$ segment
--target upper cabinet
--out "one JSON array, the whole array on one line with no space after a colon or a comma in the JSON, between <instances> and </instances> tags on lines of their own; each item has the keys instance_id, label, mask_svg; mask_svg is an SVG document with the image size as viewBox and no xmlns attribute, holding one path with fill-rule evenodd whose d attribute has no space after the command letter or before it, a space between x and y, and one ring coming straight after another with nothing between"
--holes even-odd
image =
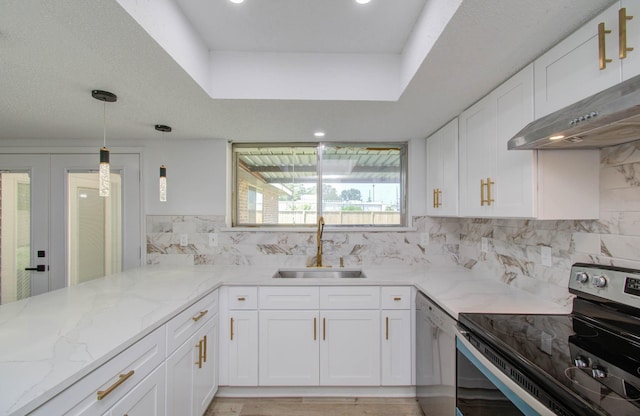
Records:
<instances>
[{"instance_id":1,"label":"upper cabinet","mask_svg":"<svg viewBox=\"0 0 640 416\"><path fill-rule=\"evenodd\" d=\"M533 192L535 183L536 153L528 151L507 151L507 141L533 118L533 66L529 65L477 103L461 114L459 121L460 159L460 213L464 216L486 217L491 216L518 217L532 217L536 215L533 206Z\"/></svg>"},{"instance_id":2,"label":"upper cabinet","mask_svg":"<svg viewBox=\"0 0 640 416\"><path fill-rule=\"evenodd\" d=\"M623 0L614 4L604 12L568 37L535 61L535 118L539 118L605 89L633 76L640 74L640 3L632 0Z\"/></svg>"},{"instance_id":3,"label":"upper cabinet","mask_svg":"<svg viewBox=\"0 0 640 416\"><path fill-rule=\"evenodd\" d=\"M599 150L567 151L563 150L547 151L507 150L507 141L533 119L533 65L529 65L459 116L459 155L460 215L474 217L530 218L543 219L592 219L599 217Z\"/></svg>"},{"instance_id":4,"label":"upper cabinet","mask_svg":"<svg viewBox=\"0 0 640 416\"><path fill-rule=\"evenodd\" d=\"M428 216L458 216L458 121L457 117L427 139L426 147L427 157L427 197L430 198L427 209Z\"/></svg>"}]
</instances>

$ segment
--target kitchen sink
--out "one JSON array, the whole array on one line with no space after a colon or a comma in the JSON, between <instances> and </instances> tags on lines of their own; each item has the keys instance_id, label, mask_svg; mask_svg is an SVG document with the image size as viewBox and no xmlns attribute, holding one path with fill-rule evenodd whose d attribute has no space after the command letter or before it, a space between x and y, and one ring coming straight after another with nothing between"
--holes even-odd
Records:
<instances>
[{"instance_id":1,"label":"kitchen sink","mask_svg":"<svg viewBox=\"0 0 640 416\"><path fill-rule=\"evenodd\" d=\"M314 268L310 268L280 269L274 274L273 278L339 278L366 278L366 276L361 269L333 268Z\"/></svg>"}]
</instances>

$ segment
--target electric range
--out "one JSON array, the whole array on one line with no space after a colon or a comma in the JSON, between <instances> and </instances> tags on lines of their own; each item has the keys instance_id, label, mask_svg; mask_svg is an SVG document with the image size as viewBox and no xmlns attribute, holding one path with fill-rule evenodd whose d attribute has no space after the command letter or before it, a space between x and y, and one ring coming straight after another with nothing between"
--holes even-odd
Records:
<instances>
[{"instance_id":1,"label":"electric range","mask_svg":"<svg viewBox=\"0 0 640 416\"><path fill-rule=\"evenodd\" d=\"M499 399L492 401L494 396L484 394L482 383L470 384L462 373L464 366L459 363L458 380L458 413L466 416L481 413L476 410L490 403L509 402L503 414L541 414L541 410L535 410L538 402L553 415L640 415L640 270L598 265L579 263L572 265L569 289L575 296L572 313L564 315L460 314L459 321L460 334L493 365L484 366L489 379L495 379L496 368L529 395L510 392L498 395ZM533 406L525 405L523 397L537 401ZM501 381L497 380L494 384L500 387Z\"/></svg>"}]
</instances>

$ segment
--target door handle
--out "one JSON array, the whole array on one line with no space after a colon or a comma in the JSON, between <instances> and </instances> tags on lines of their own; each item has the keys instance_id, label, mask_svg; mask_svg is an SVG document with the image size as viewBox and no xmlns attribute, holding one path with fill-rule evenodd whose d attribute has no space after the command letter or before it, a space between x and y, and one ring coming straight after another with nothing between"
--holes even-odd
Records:
<instances>
[{"instance_id":1,"label":"door handle","mask_svg":"<svg viewBox=\"0 0 640 416\"><path fill-rule=\"evenodd\" d=\"M31 267L25 268L25 271L30 271L45 272L46 270L46 266L44 265L38 265L35 267Z\"/></svg>"}]
</instances>

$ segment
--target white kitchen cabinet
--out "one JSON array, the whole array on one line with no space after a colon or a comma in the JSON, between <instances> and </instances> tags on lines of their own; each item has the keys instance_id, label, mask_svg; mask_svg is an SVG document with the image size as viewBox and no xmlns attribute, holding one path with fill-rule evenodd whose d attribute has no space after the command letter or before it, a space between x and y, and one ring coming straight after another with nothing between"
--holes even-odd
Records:
<instances>
[{"instance_id":1,"label":"white kitchen cabinet","mask_svg":"<svg viewBox=\"0 0 640 416\"><path fill-rule=\"evenodd\" d=\"M535 118L539 118L614 85L621 81L621 62L618 56L618 48L617 23L619 4L617 3L573 33L535 61ZM605 29L612 32L605 35L605 48L606 58L611 60L604 69L600 69L599 60L599 44L598 27L599 23L604 23Z\"/></svg>"},{"instance_id":2,"label":"white kitchen cabinet","mask_svg":"<svg viewBox=\"0 0 640 416\"><path fill-rule=\"evenodd\" d=\"M259 347L259 378L261 386L317 386L319 382L319 312L315 310L261 310L259 321L260 342Z\"/></svg>"},{"instance_id":3,"label":"white kitchen cabinet","mask_svg":"<svg viewBox=\"0 0 640 416\"><path fill-rule=\"evenodd\" d=\"M167 411L169 415L178 414L188 416L199 416L203 415L214 396L217 386L217 376L216 372L217 362L217 347L218 315L209 318L206 323L169 357L166 362L167 370Z\"/></svg>"},{"instance_id":4,"label":"white kitchen cabinet","mask_svg":"<svg viewBox=\"0 0 640 416\"><path fill-rule=\"evenodd\" d=\"M533 120L533 67L529 65L459 116L460 176L460 216L481 217L556 219L593 219L599 217L599 152L595 150L540 150L507 150L507 143L520 129Z\"/></svg>"},{"instance_id":5,"label":"white kitchen cabinet","mask_svg":"<svg viewBox=\"0 0 640 416\"><path fill-rule=\"evenodd\" d=\"M531 64L460 115L460 212L461 216L486 217L496 216L511 217L534 217L532 201L535 181L534 174L536 151L507 151L507 143L510 138L533 119L533 67Z\"/></svg>"},{"instance_id":6,"label":"white kitchen cabinet","mask_svg":"<svg viewBox=\"0 0 640 416\"><path fill-rule=\"evenodd\" d=\"M539 118L639 74L640 74L640 3L634 0L623 0L614 4L568 37L535 61L535 117ZM603 30L611 32L604 34L604 44L599 33ZM627 48L634 48L624 52L624 40ZM626 15L632 19L625 19ZM611 61L606 63L603 59Z\"/></svg>"},{"instance_id":7,"label":"white kitchen cabinet","mask_svg":"<svg viewBox=\"0 0 640 416\"><path fill-rule=\"evenodd\" d=\"M135 343L89 374L34 411L31 415L92 415L108 413L115 404L128 394L166 359L166 327L162 326ZM157 377L165 377L164 366L163 370L158 373Z\"/></svg>"},{"instance_id":8,"label":"white kitchen cabinet","mask_svg":"<svg viewBox=\"0 0 640 416\"><path fill-rule=\"evenodd\" d=\"M228 360L228 381L231 386L258 386L258 310L232 310L229 314L229 333L227 334Z\"/></svg>"},{"instance_id":9,"label":"white kitchen cabinet","mask_svg":"<svg viewBox=\"0 0 640 416\"><path fill-rule=\"evenodd\" d=\"M427 214L433 216L458 216L458 121L456 117L427 139L426 146L427 174L427 196L429 200L427 206Z\"/></svg>"},{"instance_id":10,"label":"white kitchen cabinet","mask_svg":"<svg viewBox=\"0 0 640 416\"><path fill-rule=\"evenodd\" d=\"M124 398L114 405L110 411L105 415L112 416L118 416L122 415L133 416L163 416L177 413L167 413L165 406L165 366L163 363L131 390L127 394Z\"/></svg>"},{"instance_id":11,"label":"white kitchen cabinet","mask_svg":"<svg viewBox=\"0 0 640 416\"><path fill-rule=\"evenodd\" d=\"M383 310L381 313L382 338L381 351L381 385L411 385L411 318L411 310Z\"/></svg>"},{"instance_id":12,"label":"white kitchen cabinet","mask_svg":"<svg viewBox=\"0 0 640 416\"><path fill-rule=\"evenodd\" d=\"M621 50L625 45L618 45L617 55L622 62L622 81L640 74L640 3L636 0L622 0L618 12L618 24L616 28L618 31L626 29L626 44L627 48L633 48L632 52L628 50L624 58ZM625 16L628 18L623 22Z\"/></svg>"},{"instance_id":13,"label":"white kitchen cabinet","mask_svg":"<svg viewBox=\"0 0 640 416\"><path fill-rule=\"evenodd\" d=\"M258 386L258 288L254 286L231 286L221 288L220 301L219 346L220 350L219 361L219 385L232 386Z\"/></svg>"},{"instance_id":14,"label":"white kitchen cabinet","mask_svg":"<svg viewBox=\"0 0 640 416\"><path fill-rule=\"evenodd\" d=\"M166 361L167 371L167 390L166 395L167 411L169 415L178 414L188 416L201 416L206 410L214 395L217 388L218 304L218 291L216 290L182 312L167 323L168 332L167 341L169 356Z\"/></svg>"},{"instance_id":15,"label":"white kitchen cabinet","mask_svg":"<svg viewBox=\"0 0 640 416\"><path fill-rule=\"evenodd\" d=\"M412 358L411 293L411 288L407 286L399 286L397 287L381 287L381 294L382 307L381 314L381 385L412 385Z\"/></svg>"},{"instance_id":16,"label":"white kitchen cabinet","mask_svg":"<svg viewBox=\"0 0 640 416\"><path fill-rule=\"evenodd\" d=\"M213 399L218 387L218 349L219 317L216 315L210 319L196 335L195 339L200 343L202 339L202 349L203 353L201 366L194 365L197 360L194 360L192 367L194 371L193 375L194 414L199 416L204 414ZM196 352L194 347L194 353Z\"/></svg>"},{"instance_id":17,"label":"white kitchen cabinet","mask_svg":"<svg viewBox=\"0 0 640 416\"><path fill-rule=\"evenodd\" d=\"M320 312L321 323L320 364L320 384L327 386L376 386L380 384L380 310L325 310Z\"/></svg>"}]
</instances>

